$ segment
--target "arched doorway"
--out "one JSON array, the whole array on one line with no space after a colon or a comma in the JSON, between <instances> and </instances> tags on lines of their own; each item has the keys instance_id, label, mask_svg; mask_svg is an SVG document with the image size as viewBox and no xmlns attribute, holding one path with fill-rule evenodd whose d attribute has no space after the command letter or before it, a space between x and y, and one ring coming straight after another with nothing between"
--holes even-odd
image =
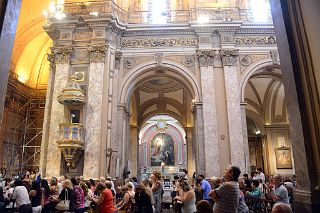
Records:
<instances>
[{"instance_id":1,"label":"arched doorway","mask_svg":"<svg viewBox=\"0 0 320 213\"><path fill-rule=\"evenodd\" d=\"M129 75L124 76L123 84L121 88L121 99L128 110L130 115L128 119L127 124L123 126L123 131L125 135L131 135L123 143L122 149L126 154L121 155L126 159L120 164L130 172L130 176L138 176L145 167L149 172L153 170L162 170L161 163L163 162L165 166L165 171L169 171L171 175L177 173L184 168L186 168L191 171L195 171L195 156L194 149L195 145L194 134L194 117L192 112L194 101L200 99L195 78L192 73L185 69L181 66L163 62L161 66L145 65L136 70L131 70ZM158 154L155 148L165 148L157 145L157 137L168 141L172 140L172 145L167 145L167 149ZM159 125L168 125L166 131L160 130ZM147 136L143 135L142 132L150 134ZM145 147L145 151L141 150L141 147ZM160 124L162 119L165 124ZM170 146L174 149L171 150Z\"/></svg>"},{"instance_id":2,"label":"arched doorway","mask_svg":"<svg viewBox=\"0 0 320 213\"><path fill-rule=\"evenodd\" d=\"M247 103L246 108L249 154L250 169L262 168L267 175L272 175L276 173L280 173L285 177L291 177L294 172L291 141L289 135L289 123L287 115L287 108L285 100L284 86L282 79L282 74L279 66L273 65L267 65L259 68L248 74L246 83L243 92L243 100ZM281 161L281 153L285 152L290 157L289 161L285 163Z\"/></svg>"},{"instance_id":3,"label":"arched doorway","mask_svg":"<svg viewBox=\"0 0 320 213\"><path fill-rule=\"evenodd\" d=\"M138 166L139 170L138 175L141 177L148 177L148 174L156 170L161 171L166 176L172 176L178 174L182 169L187 168L187 154L186 133L179 121L172 117L167 115L157 115L148 119L143 125L139 133L139 164Z\"/></svg>"}]
</instances>

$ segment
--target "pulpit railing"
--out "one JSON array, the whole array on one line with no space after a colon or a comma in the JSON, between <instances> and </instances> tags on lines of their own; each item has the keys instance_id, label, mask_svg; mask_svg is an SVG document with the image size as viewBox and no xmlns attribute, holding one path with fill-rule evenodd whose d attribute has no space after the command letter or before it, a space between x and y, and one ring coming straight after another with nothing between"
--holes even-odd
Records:
<instances>
[{"instance_id":1,"label":"pulpit railing","mask_svg":"<svg viewBox=\"0 0 320 213\"><path fill-rule=\"evenodd\" d=\"M60 129L60 138L59 143L73 143L84 144L84 136L83 132L84 128L82 124L74 123L63 123L59 125Z\"/></svg>"}]
</instances>

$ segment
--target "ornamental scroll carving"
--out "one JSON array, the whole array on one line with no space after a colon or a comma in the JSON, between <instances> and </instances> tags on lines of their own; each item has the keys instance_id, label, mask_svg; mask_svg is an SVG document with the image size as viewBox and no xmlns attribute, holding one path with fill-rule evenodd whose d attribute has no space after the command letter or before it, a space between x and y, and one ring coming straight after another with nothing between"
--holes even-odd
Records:
<instances>
[{"instance_id":1,"label":"ornamental scroll carving","mask_svg":"<svg viewBox=\"0 0 320 213\"><path fill-rule=\"evenodd\" d=\"M89 57L90 61L91 62L95 63L104 62L104 60L106 53L106 45L102 44L104 45L90 45L88 48Z\"/></svg>"},{"instance_id":2,"label":"ornamental scroll carving","mask_svg":"<svg viewBox=\"0 0 320 213\"><path fill-rule=\"evenodd\" d=\"M224 66L234 66L236 63L237 59L239 55L238 50L234 49L222 49L221 51L220 49L221 58L222 56L222 61Z\"/></svg>"},{"instance_id":3,"label":"ornamental scroll carving","mask_svg":"<svg viewBox=\"0 0 320 213\"><path fill-rule=\"evenodd\" d=\"M54 58L56 63L59 64L68 64L70 59L71 54L73 53L74 49L72 46L67 45L65 46L57 46L53 51L55 58Z\"/></svg>"},{"instance_id":4,"label":"ornamental scroll carving","mask_svg":"<svg viewBox=\"0 0 320 213\"><path fill-rule=\"evenodd\" d=\"M214 64L214 59L217 53L215 50L197 50L197 54L200 66L200 67L204 67L204 66L206 67L215 65Z\"/></svg>"},{"instance_id":5,"label":"ornamental scroll carving","mask_svg":"<svg viewBox=\"0 0 320 213\"><path fill-rule=\"evenodd\" d=\"M197 38L193 38L187 37L189 38L168 38L148 39L126 39L121 42L121 46L124 47L131 48L135 48L154 47L162 47L160 46L166 47L175 46L173 47L180 46L194 46L198 45L198 41Z\"/></svg>"},{"instance_id":6,"label":"ornamental scroll carving","mask_svg":"<svg viewBox=\"0 0 320 213\"><path fill-rule=\"evenodd\" d=\"M48 56L47 59L50 63L50 70L54 72L56 67L55 61L55 57L54 53L49 54L46 56Z\"/></svg>"}]
</instances>

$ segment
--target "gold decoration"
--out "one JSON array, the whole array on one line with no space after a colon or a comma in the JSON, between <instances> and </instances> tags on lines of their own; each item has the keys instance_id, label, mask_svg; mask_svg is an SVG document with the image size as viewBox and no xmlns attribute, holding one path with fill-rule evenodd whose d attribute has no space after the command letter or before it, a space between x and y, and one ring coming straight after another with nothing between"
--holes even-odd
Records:
<instances>
[{"instance_id":1,"label":"gold decoration","mask_svg":"<svg viewBox=\"0 0 320 213\"><path fill-rule=\"evenodd\" d=\"M63 123L59 125L60 129L60 139L61 140L57 141L58 147L61 151L67 163L67 166L74 167L81 156L84 145L83 125L82 124L70 123Z\"/></svg>"},{"instance_id":2,"label":"gold decoration","mask_svg":"<svg viewBox=\"0 0 320 213\"><path fill-rule=\"evenodd\" d=\"M71 76L67 85L62 91L61 94L57 97L59 102L60 103L66 105L82 105L86 103L86 98L84 94L84 92L80 87L79 82L78 84L77 79L75 76Z\"/></svg>"}]
</instances>

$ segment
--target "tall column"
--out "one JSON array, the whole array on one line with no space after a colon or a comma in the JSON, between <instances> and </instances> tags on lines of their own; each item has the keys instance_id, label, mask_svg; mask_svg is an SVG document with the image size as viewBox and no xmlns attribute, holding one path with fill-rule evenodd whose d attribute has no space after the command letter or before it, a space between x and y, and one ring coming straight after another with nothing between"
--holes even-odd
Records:
<instances>
[{"instance_id":1,"label":"tall column","mask_svg":"<svg viewBox=\"0 0 320 213\"><path fill-rule=\"evenodd\" d=\"M207 177L214 176L212 175L219 176L220 172L219 141L217 123L216 104L214 70L213 68L215 55L219 53L212 50L198 50L197 54L199 58L200 70L202 91L203 111L203 122L205 157L205 172Z\"/></svg>"},{"instance_id":2,"label":"tall column","mask_svg":"<svg viewBox=\"0 0 320 213\"><path fill-rule=\"evenodd\" d=\"M61 152L56 142L59 140L60 136L59 124L65 122L64 108L65 107L58 102L57 98L61 91L67 84L69 77L69 66L70 56L73 51L73 46L58 46L53 49L56 65L55 79L54 79L52 95L52 105L50 117L49 126L49 137L47 144L48 144L47 161L45 176L54 176L56 177L61 175L60 173L61 165L57 162L61 162ZM46 141L43 141L43 149L46 145ZM44 132L48 131L47 129L44 129ZM44 136L42 140L45 140ZM43 155L46 153L40 153Z\"/></svg>"},{"instance_id":3,"label":"tall column","mask_svg":"<svg viewBox=\"0 0 320 213\"><path fill-rule=\"evenodd\" d=\"M138 127L136 126L130 126L130 141L129 148L130 146L129 155L129 168L131 172L131 176L133 176L137 177L138 169L139 149L138 151L139 146L138 139Z\"/></svg>"},{"instance_id":4,"label":"tall column","mask_svg":"<svg viewBox=\"0 0 320 213\"><path fill-rule=\"evenodd\" d=\"M196 172L199 174L204 174L205 176L205 154L204 135L203 115L202 103L198 102L195 102L193 107L194 125L194 138L193 142L196 162Z\"/></svg>"},{"instance_id":5,"label":"tall column","mask_svg":"<svg viewBox=\"0 0 320 213\"><path fill-rule=\"evenodd\" d=\"M241 120L242 124L243 142L244 146L245 166L245 170L242 172L249 174L250 174L250 168L249 161L250 163L249 153L248 136L247 129L246 112L246 107L247 103L243 102L242 102L240 106L241 108Z\"/></svg>"},{"instance_id":6,"label":"tall column","mask_svg":"<svg viewBox=\"0 0 320 213\"><path fill-rule=\"evenodd\" d=\"M193 152L194 148L193 143L193 128L189 127L187 127L185 128L186 134L187 152L187 170L191 172L192 172L196 171L195 164L195 153Z\"/></svg>"},{"instance_id":7,"label":"tall column","mask_svg":"<svg viewBox=\"0 0 320 213\"><path fill-rule=\"evenodd\" d=\"M0 124L1 124L3 108L4 106L6 91L8 80L9 71L11 60L12 51L14 43L15 36L19 15L21 3L21 0L9 0L6 5L4 1L0 3L0 16L4 20L0 20L0 24L3 24L0 27L0 85ZM2 16L1 12L5 12L4 16ZM6 8L3 7L6 6Z\"/></svg>"},{"instance_id":8,"label":"tall column","mask_svg":"<svg viewBox=\"0 0 320 213\"><path fill-rule=\"evenodd\" d=\"M236 64L238 56L238 51L233 49L221 49L221 55L224 68L225 83L226 91L226 97L228 118L229 138L230 142L231 164L239 167L243 173L245 170L244 145L242 129L242 125L240 104L238 76L237 64Z\"/></svg>"},{"instance_id":9,"label":"tall column","mask_svg":"<svg viewBox=\"0 0 320 213\"><path fill-rule=\"evenodd\" d=\"M39 171L43 178L45 176L46 170L48 150L48 145L51 115L53 96L54 86L56 71L55 57L54 53L51 53L48 57L48 61L50 61L49 82L48 80L47 88L46 99L44 117L43 125L42 140L41 145L40 166Z\"/></svg>"},{"instance_id":10,"label":"tall column","mask_svg":"<svg viewBox=\"0 0 320 213\"><path fill-rule=\"evenodd\" d=\"M100 45L91 45L88 49L90 61L89 73L88 86L87 97L88 99L85 111L86 111L85 128L86 132L85 139L84 164L84 168L83 175L85 179L92 178L97 178L101 175L105 175L105 173L101 173L101 159L104 163L106 159L105 147L104 149L101 144L105 144L106 137L103 133L103 128L107 126L105 118L104 110L106 102L105 98L108 96L106 94L105 69L107 46L102 44ZM104 167L105 169L105 162Z\"/></svg>"}]
</instances>

